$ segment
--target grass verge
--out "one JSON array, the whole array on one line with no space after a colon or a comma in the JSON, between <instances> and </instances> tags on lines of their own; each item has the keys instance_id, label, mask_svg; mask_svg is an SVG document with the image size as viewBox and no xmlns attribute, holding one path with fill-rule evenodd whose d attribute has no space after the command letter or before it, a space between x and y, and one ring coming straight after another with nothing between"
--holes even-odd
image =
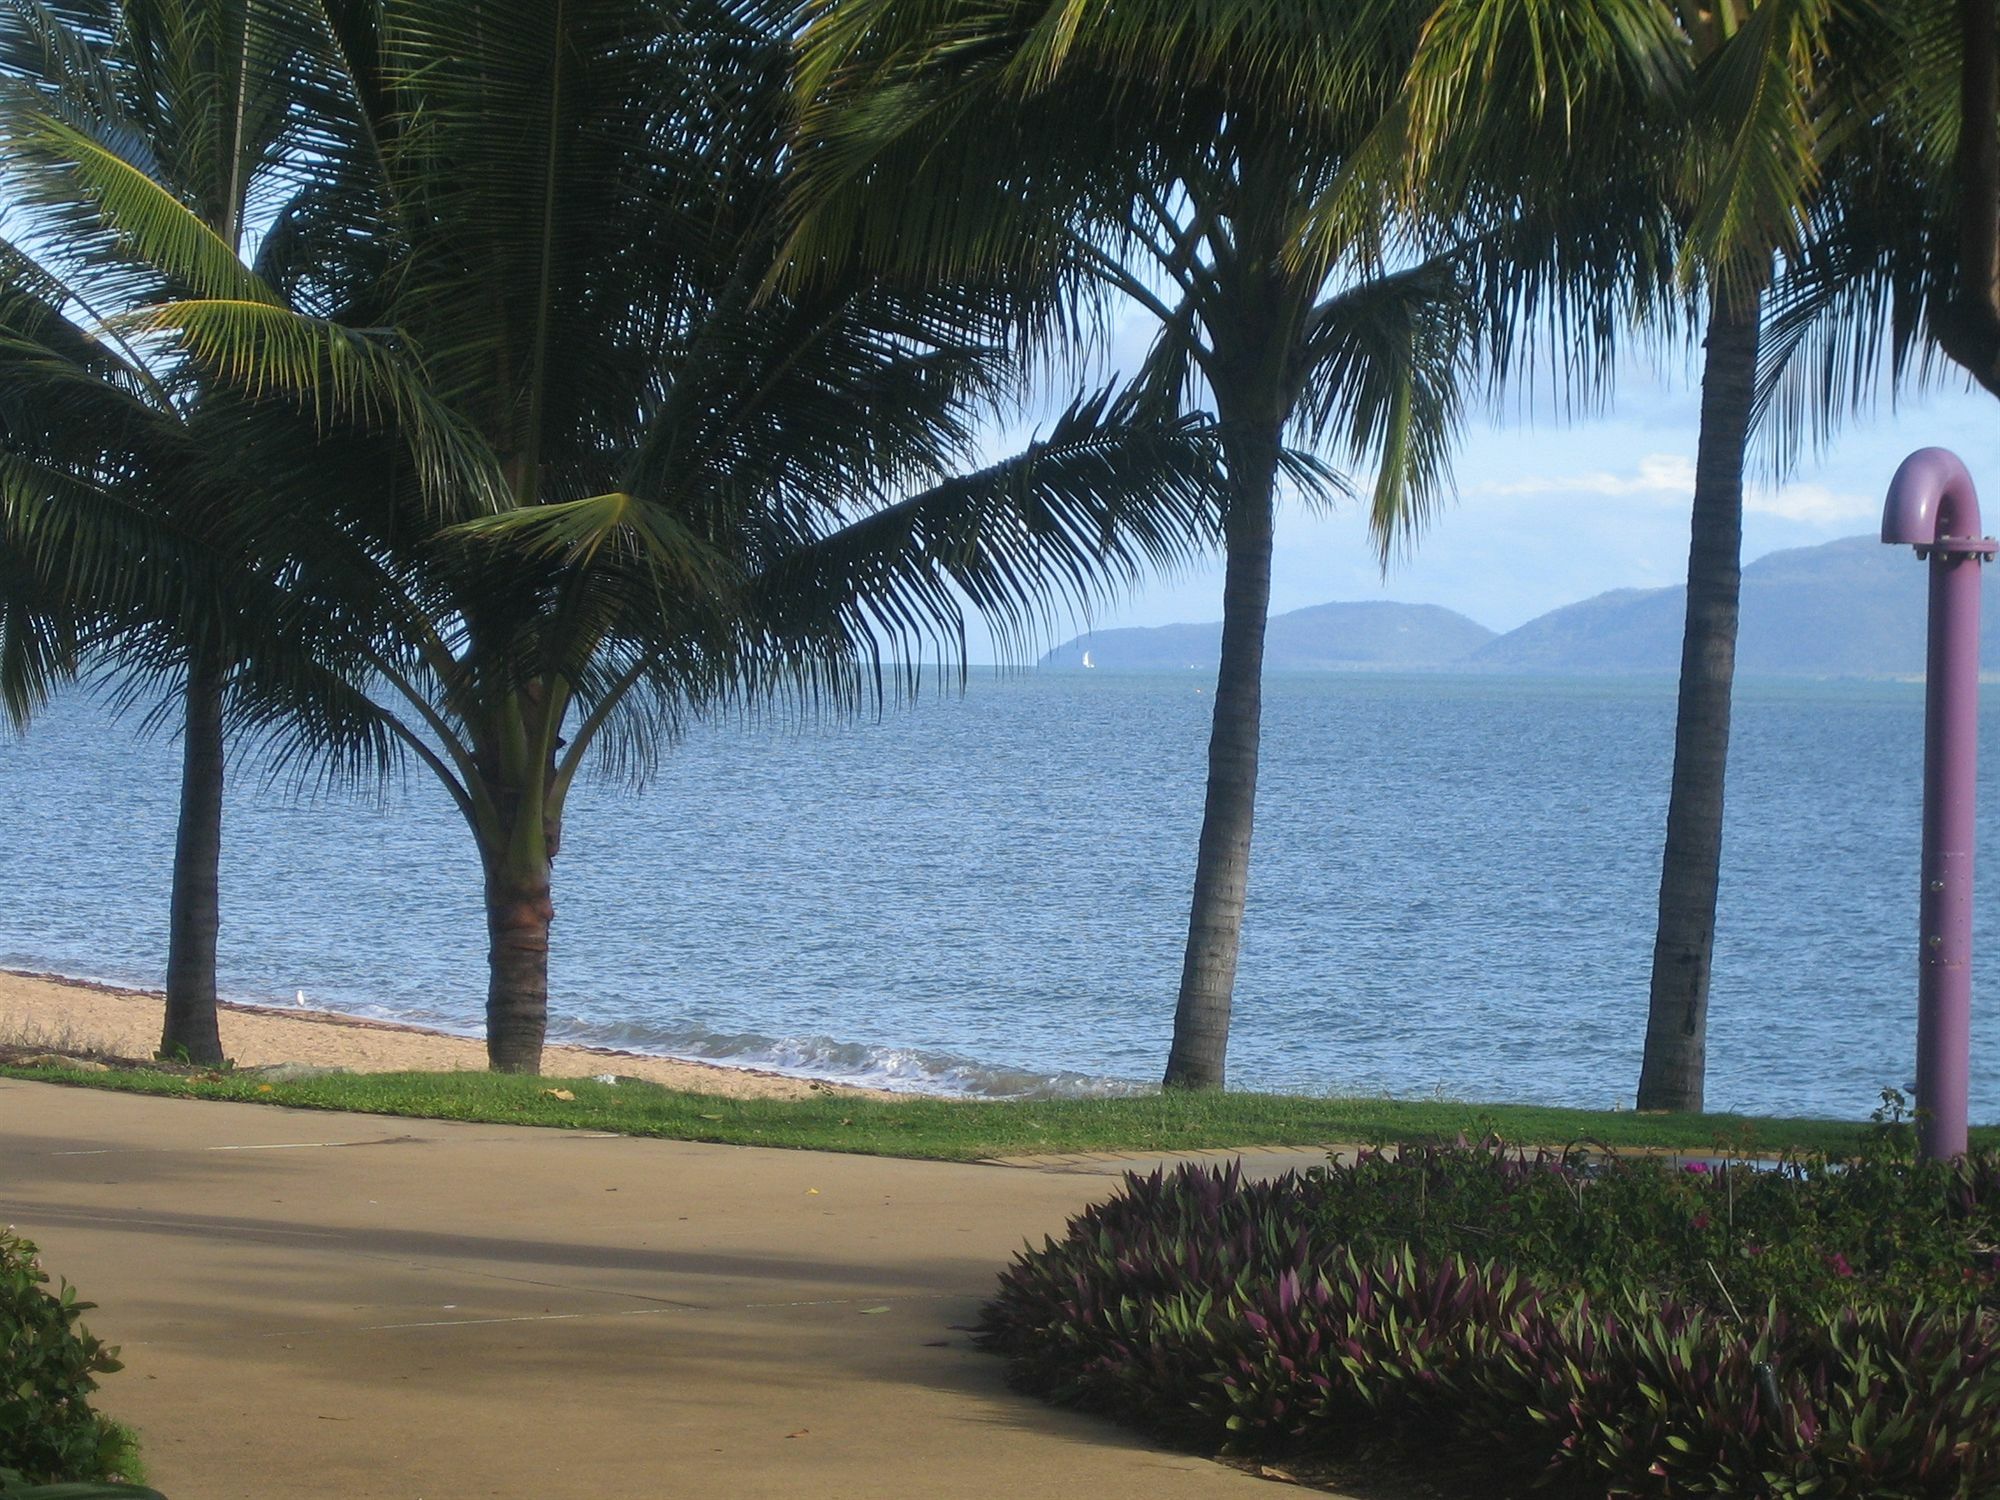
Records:
<instances>
[{"instance_id":1,"label":"grass verge","mask_svg":"<svg viewBox=\"0 0 2000 1500\"><path fill-rule=\"evenodd\" d=\"M0 1077L85 1086L121 1092L407 1117L607 1131L636 1136L953 1161L1031 1154L1119 1151L1161 1153L1207 1148L1439 1142L1494 1133L1513 1143L1559 1146L1589 1140L1619 1149L1648 1148L1757 1155L1794 1151L1850 1152L1862 1122L1716 1115L1677 1117L1497 1104L1302 1097L1244 1093L1156 1095L1132 1098L989 1101L920 1098L886 1101L829 1095L800 1100L732 1099L665 1089L650 1084L490 1075L474 1072L347 1074L270 1082L249 1074L190 1074L144 1069L91 1071L43 1067L0 1067ZM2000 1126L1976 1129L1975 1142L2000 1145Z\"/></svg>"}]
</instances>

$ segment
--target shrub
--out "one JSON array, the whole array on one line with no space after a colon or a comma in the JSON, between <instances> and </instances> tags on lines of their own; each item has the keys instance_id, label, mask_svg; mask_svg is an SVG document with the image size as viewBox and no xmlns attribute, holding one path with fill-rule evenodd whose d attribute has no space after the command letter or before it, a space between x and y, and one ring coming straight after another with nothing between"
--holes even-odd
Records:
<instances>
[{"instance_id":1,"label":"shrub","mask_svg":"<svg viewBox=\"0 0 2000 1500\"><path fill-rule=\"evenodd\" d=\"M50 1291L48 1275L39 1265L33 1243L0 1230L0 1470L13 1471L15 1484L99 1480L116 1476L129 1458L129 1438L122 1429L96 1414L88 1404L99 1375L121 1368L113 1353L82 1327L79 1317L94 1304L80 1301L67 1282Z\"/></svg>"},{"instance_id":2,"label":"shrub","mask_svg":"<svg viewBox=\"0 0 2000 1500\"><path fill-rule=\"evenodd\" d=\"M1477 1471L1486 1494L1528 1489L1570 1495L1990 1496L2000 1492L2000 1358L1993 1349L1989 1241L1998 1174L1991 1159L1925 1169L1881 1151L1845 1170L1822 1161L1756 1174L1681 1171L1672 1164L1616 1163L1601 1169L1489 1147L1369 1155L1355 1165L1259 1184L1213 1169L1129 1179L1122 1194L1074 1219L1065 1237L1017 1257L983 1316L981 1335L1026 1387L1202 1447L1400 1459ZM1755 1234L1769 1238L1723 1276L1708 1266ZM1746 1318L1737 1304L1754 1287L1768 1293Z\"/></svg>"},{"instance_id":3,"label":"shrub","mask_svg":"<svg viewBox=\"0 0 2000 1500\"><path fill-rule=\"evenodd\" d=\"M1945 1164L1913 1161L1902 1132L1870 1133L1857 1159L1798 1158L1762 1165L1724 1159L1686 1163L1651 1157L1581 1160L1543 1151L1410 1147L1392 1156L1371 1152L1302 1184L1300 1203L1321 1243L1346 1244L1365 1254L1410 1243L1430 1258L1501 1256L1550 1285L1581 1288L1601 1297L1639 1289L1735 1318L1776 1301L1787 1314L1820 1318L1881 1294L1946 1307L1992 1305L1996 1297L1994 1244L2000 1240L2000 1161L1988 1153Z\"/></svg>"}]
</instances>

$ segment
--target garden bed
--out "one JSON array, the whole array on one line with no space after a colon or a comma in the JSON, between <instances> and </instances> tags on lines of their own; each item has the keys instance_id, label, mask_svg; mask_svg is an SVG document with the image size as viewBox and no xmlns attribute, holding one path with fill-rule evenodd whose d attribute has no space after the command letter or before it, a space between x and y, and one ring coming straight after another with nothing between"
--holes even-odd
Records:
<instances>
[{"instance_id":1,"label":"garden bed","mask_svg":"<svg viewBox=\"0 0 2000 1500\"><path fill-rule=\"evenodd\" d=\"M1260 1184L1229 1170L1192 1169L1128 1180L1122 1194L1074 1220L1064 1238L1019 1256L982 1318L982 1341L1008 1358L1019 1384L1057 1401L1103 1412L1184 1445L1277 1461L1363 1462L1467 1481L1475 1494L1986 1497L2000 1493L2000 1352L1996 1352L1995 1240L2000 1240L2000 1158L1986 1152L1947 1166L1912 1161L1905 1126L1871 1132L1856 1159L1790 1158L1773 1165L1516 1151L1495 1143L1364 1153L1356 1163Z\"/></svg>"}]
</instances>

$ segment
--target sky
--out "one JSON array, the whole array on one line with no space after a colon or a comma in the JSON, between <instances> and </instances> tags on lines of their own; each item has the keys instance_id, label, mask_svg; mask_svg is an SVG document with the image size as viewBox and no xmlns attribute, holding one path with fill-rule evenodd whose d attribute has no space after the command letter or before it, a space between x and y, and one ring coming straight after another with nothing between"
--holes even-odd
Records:
<instances>
[{"instance_id":1,"label":"sky","mask_svg":"<svg viewBox=\"0 0 2000 1500\"><path fill-rule=\"evenodd\" d=\"M1364 504L1347 501L1327 515L1286 508L1279 516L1271 609L1273 614L1330 601L1386 600L1443 605L1502 632L1551 609L1613 589L1665 586L1685 580L1699 405L1697 360L1692 356L1662 371L1636 365L1622 372L1612 399L1599 414L1577 421L1478 416L1468 423L1454 466L1457 489L1413 548L1382 573L1366 533ZM1887 480L1906 453L1923 446L1952 447L1989 491L1989 529L2000 529L2000 401L1953 380L1928 394L1847 422L1825 448L1806 452L1780 482L1771 476L1769 456L1758 456L1746 500L1744 560L1876 530ZM1093 629L1220 619L1222 568L1220 559L1176 576L1159 577L1090 616Z\"/></svg>"}]
</instances>

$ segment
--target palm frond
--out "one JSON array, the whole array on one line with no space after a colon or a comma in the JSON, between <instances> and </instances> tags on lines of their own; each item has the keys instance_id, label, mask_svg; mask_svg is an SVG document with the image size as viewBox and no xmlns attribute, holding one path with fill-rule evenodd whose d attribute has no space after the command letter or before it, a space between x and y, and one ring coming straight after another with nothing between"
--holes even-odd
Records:
<instances>
[{"instance_id":1,"label":"palm frond","mask_svg":"<svg viewBox=\"0 0 2000 1500\"><path fill-rule=\"evenodd\" d=\"M441 401L414 361L388 338L294 312L271 301L213 299L160 302L121 316L112 324L140 336L171 335L178 346L252 402L272 395L297 402L322 425L345 421L367 427L393 427L416 461L425 490L442 513L458 517L497 509L505 504L506 487L488 450L453 408Z\"/></svg>"},{"instance_id":2,"label":"palm frond","mask_svg":"<svg viewBox=\"0 0 2000 1500\"><path fill-rule=\"evenodd\" d=\"M620 491L563 502L552 502L478 518L451 529L445 536L473 541L496 541L519 547L527 556L551 559L567 571L586 572L601 564L642 569L663 599L672 594L710 595L727 588L733 571L729 559L680 517Z\"/></svg>"},{"instance_id":3,"label":"palm frond","mask_svg":"<svg viewBox=\"0 0 2000 1500\"><path fill-rule=\"evenodd\" d=\"M1827 126L1816 86L1835 0L1761 0L1699 71L1694 98L1695 141L1688 155L1684 191L1694 206L1689 239L1720 275L1739 277L1747 273L1761 282L1770 253L1796 247L1807 205L1820 179L1821 138Z\"/></svg>"},{"instance_id":4,"label":"palm frond","mask_svg":"<svg viewBox=\"0 0 2000 1500\"><path fill-rule=\"evenodd\" d=\"M1369 531L1385 566L1395 546L1409 544L1422 530L1450 482L1450 460L1477 360L1480 325L1477 289L1456 257L1441 257L1393 275L1364 282L1324 301L1316 310L1306 350L1305 388L1297 422L1308 433L1324 435L1353 465L1374 465L1376 476L1369 511Z\"/></svg>"},{"instance_id":5,"label":"palm frond","mask_svg":"<svg viewBox=\"0 0 2000 1500\"><path fill-rule=\"evenodd\" d=\"M18 90L0 88L0 150L6 153L0 180L36 213L56 216L56 231L74 233L100 222L133 259L200 296L277 305L276 296L243 264L234 245L153 176L99 138L52 114Z\"/></svg>"},{"instance_id":6,"label":"palm frond","mask_svg":"<svg viewBox=\"0 0 2000 1500\"><path fill-rule=\"evenodd\" d=\"M1081 601L1134 582L1150 570L1177 567L1219 536L1221 484L1213 436L1190 418L1165 426L1131 422L1131 401L1106 391L1077 399L1042 437L1012 459L940 484L841 526L781 560L755 580L759 619L779 639L829 640L840 652L915 664L932 651L951 656L962 642L963 600L980 614L1004 648L1020 650L1063 601Z\"/></svg>"}]
</instances>

